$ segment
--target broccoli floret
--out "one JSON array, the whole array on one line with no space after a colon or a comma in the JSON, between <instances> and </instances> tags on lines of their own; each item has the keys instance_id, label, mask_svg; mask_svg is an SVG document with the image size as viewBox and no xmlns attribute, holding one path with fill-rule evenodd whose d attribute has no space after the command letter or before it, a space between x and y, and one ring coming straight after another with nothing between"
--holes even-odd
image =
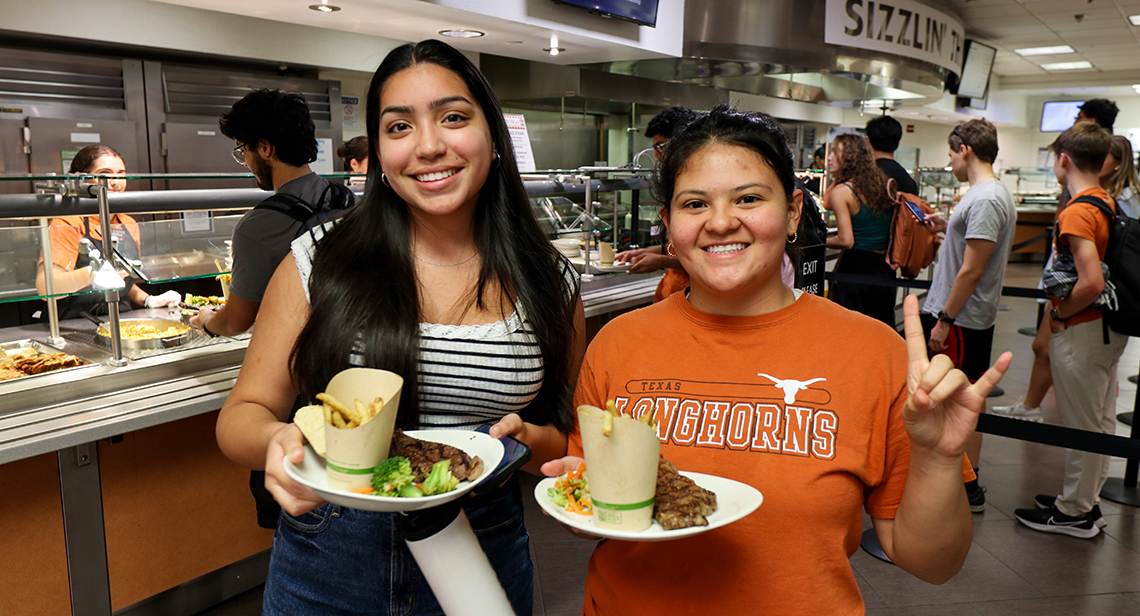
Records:
<instances>
[{"instance_id":1,"label":"broccoli floret","mask_svg":"<svg viewBox=\"0 0 1140 616\"><path fill-rule=\"evenodd\" d=\"M406 458L397 456L382 461L374 470L372 484L378 495L383 496L392 496L394 492L398 492L403 488L412 484L414 477L410 463Z\"/></svg>"},{"instance_id":2,"label":"broccoli floret","mask_svg":"<svg viewBox=\"0 0 1140 616\"><path fill-rule=\"evenodd\" d=\"M459 481L449 470L450 460L443 460L434 464L428 476L422 484L421 488L425 496L441 494L451 491L455 489Z\"/></svg>"},{"instance_id":3,"label":"broccoli floret","mask_svg":"<svg viewBox=\"0 0 1140 616\"><path fill-rule=\"evenodd\" d=\"M548 496L555 505L559 507L566 507L568 504L568 500L565 494L565 492L557 488L549 488L547 492Z\"/></svg>"},{"instance_id":4,"label":"broccoli floret","mask_svg":"<svg viewBox=\"0 0 1140 616\"><path fill-rule=\"evenodd\" d=\"M420 497L424 496L423 492L413 484L408 484L399 489L397 496L401 497L410 498Z\"/></svg>"}]
</instances>

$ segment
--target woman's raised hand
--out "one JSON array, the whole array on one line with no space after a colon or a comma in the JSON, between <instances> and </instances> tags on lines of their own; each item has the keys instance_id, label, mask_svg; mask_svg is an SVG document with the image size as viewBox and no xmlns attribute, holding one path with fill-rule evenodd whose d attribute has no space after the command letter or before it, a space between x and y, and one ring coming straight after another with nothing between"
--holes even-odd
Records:
<instances>
[{"instance_id":1,"label":"woman's raised hand","mask_svg":"<svg viewBox=\"0 0 1140 616\"><path fill-rule=\"evenodd\" d=\"M964 373L954 367L949 357L940 354L929 359L916 296L910 295L904 300L904 323L908 362L907 388L909 396L903 410L904 423L912 442L912 447L920 447L944 456L958 458L964 451L967 440L975 430L979 413L984 411L987 396L1000 380L1010 365L1012 355L1008 352L1002 354L994 365L974 384L970 384Z\"/></svg>"}]
</instances>

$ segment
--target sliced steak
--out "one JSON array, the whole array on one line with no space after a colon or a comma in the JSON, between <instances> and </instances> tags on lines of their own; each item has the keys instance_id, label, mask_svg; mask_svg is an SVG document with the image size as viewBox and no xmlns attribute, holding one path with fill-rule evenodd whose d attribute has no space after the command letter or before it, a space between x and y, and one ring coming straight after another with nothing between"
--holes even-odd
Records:
<instances>
[{"instance_id":1,"label":"sliced steak","mask_svg":"<svg viewBox=\"0 0 1140 616\"><path fill-rule=\"evenodd\" d=\"M477 456L472 457L457 448L439 443L426 441L409 436L401 430L396 430L393 436L389 457L401 456L408 459L414 474L416 483L423 483L435 463L445 459L450 460L449 470L458 480L474 480L483 473L483 463Z\"/></svg>"},{"instance_id":2,"label":"sliced steak","mask_svg":"<svg viewBox=\"0 0 1140 616\"><path fill-rule=\"evenodd\" d=\"M662 457L659 462L654 507L654 517L665 530L669 530L708 525L706 516L710 515L717 509L716 494L697 485L690 479L679 474L675 465Z\"/></svg>"}]
</instances>

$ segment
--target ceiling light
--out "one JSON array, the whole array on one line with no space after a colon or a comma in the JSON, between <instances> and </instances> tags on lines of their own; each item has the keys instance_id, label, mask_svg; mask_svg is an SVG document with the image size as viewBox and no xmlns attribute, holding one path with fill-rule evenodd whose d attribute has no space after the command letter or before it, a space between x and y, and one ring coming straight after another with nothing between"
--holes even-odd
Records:
<instances>
[{"instance_id":1,"label":"ceiling light","mask_svg":"<svg viewBox=\"0 0 1140 616\"><path fill-rule=\"evenodd\" d=\"M341 7L333 5L329 5L327 0L322 0L321 4L314 5L310 5L308 8L315 11L329 13L339 11L341 10Z\"/></svg>"},{"instance_id":2,"label":"ceiling light","mask_svg":"<svg viewBox=\"0 0 1140 616\"><path fill-rule=\"evenodd\" d=\"M1073 62L1066 62L1042 64L1041 67L1046 70L1064 70L1085 69L1092 68L1092 64L1087 61L1077 61Z\"/></svg>"},{"instance_id":3,"label":"ceiling light","mask_svg":"<svg viewBox=\"0 0 1140 616\"><path fill-rule=\"evenodd\" d=\"M439 35L456 38L475 38L484 36L486 33L477 30L459 29L440 30Z\"/></svg>"},{"instance_id":4,"label":"ceiling light","mask_svg":"<svg viewBox=\"0 0 1140 616\"><path fill-rule=\"evenodd\" d=\"M555 56L562 52L566 51L566 49L561 47L550 47L546 48L543 48L543 50L551 54L549 55Z\"/></svg>"},{"instance_id":5,"label":"ceiling light","mask_svg":"<svg viewBox=\"0 0 1140 616\"><path fill-rule=\"evenodd\" d=\"M1127 18L1131 24L1135 26L1140 26L1140 15L1131 15Z\"/></svg>"},{"instance_id":6,"label":"ceiling light","mask_svg":"<svg viewBox=\"0 0 1140 616\"><path fill-rule=\"evenodd\" d=\"M1024 56L1045 55L1053 55L1058 54L1075 53L1074 49L1070 46L1066 45L1060 46L1052 46L1018 49L1013 50L1016 54Z\"/></svg>"}]
</instances>

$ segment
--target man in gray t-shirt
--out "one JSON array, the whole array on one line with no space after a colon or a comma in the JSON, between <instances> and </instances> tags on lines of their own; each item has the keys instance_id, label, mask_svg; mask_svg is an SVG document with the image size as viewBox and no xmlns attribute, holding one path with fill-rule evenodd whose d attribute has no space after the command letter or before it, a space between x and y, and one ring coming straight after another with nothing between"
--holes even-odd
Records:
<instances>
[{"instance_id":1,"label":"man in gray t-shirt","mask_svg":"<svg viewBox=\"0 0 1140 616\"><path fill-rule=\"evenodd\" d=\"M1013 239L1017 215L1012 195L995 173L992 166L998 151L996 128L983 118L962 123L953 130L948 139L951 168L959 181L968 181L970 186L956 207L948 222L936 219L947 233L940 249L931 285L921 314L931 354L946 354L971 382L977 381L989 367L995 321L1007 262ZM985 506L984 490L975 479L965 484L971 512L981 513ZM980 433L975 433L967 443L966 454L976 474L982 439Z\"/></svg>"},{"instance_id":2,"label":"man in gray t-shirt","mask_svg":"<svg viewBox=\"0 0 1140 616\"><path fill-rule=\"evenodd\" d=\"M295 196L318 209L329 182L311 171L309 164L317 158L315 127L304 99L299 94L267 89L254 90L236 103L219 119L222 133L237 142L233 157L251 170L261 189ZM288 214L270 209L260 208L247 212L235 227L232 242L233 265L227 305L218 311L204 309L191 319L191 324L209 334L232 336L248 330L254 323L267 286L275 270L288 253L291 242L304 224Z\"/></svg>"}]
</instances>

